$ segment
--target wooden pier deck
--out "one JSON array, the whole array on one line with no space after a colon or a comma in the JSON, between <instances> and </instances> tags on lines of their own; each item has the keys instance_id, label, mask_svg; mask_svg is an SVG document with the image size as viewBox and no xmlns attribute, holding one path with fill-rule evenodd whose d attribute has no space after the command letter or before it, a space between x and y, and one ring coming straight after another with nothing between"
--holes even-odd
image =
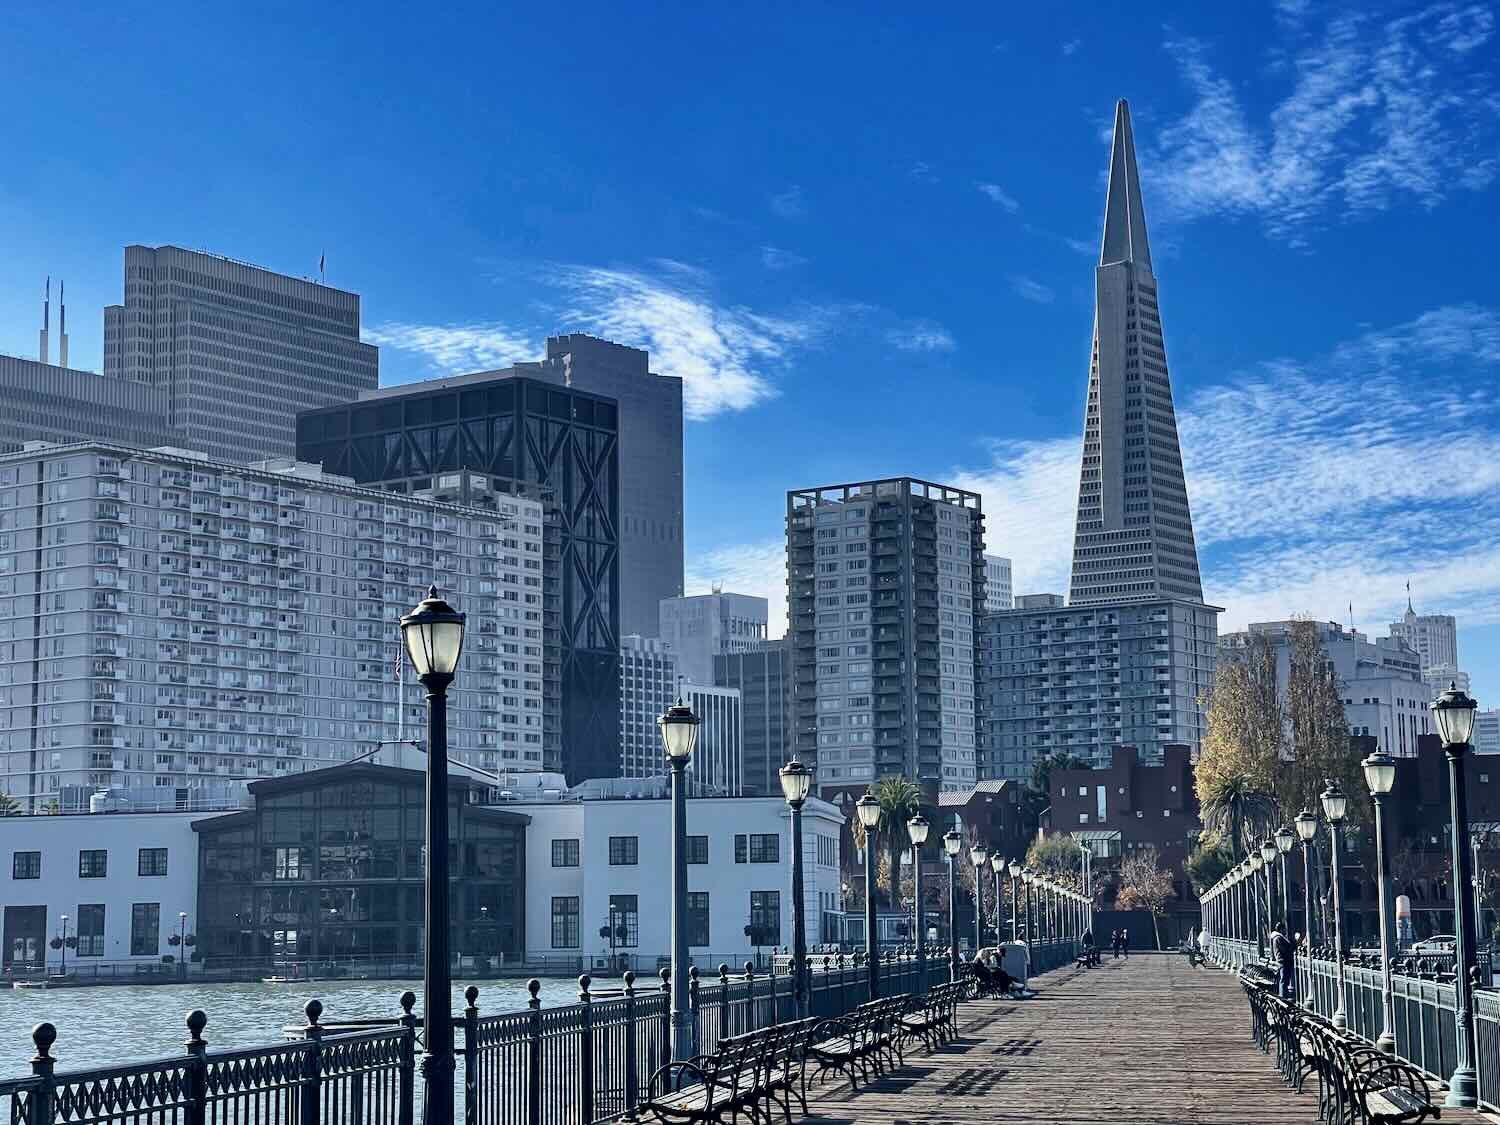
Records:
<instances>
[{"instance_id":1,"label":"wooden pier deck","mask_svg":"<svg viewBox=\"0 0 1500 1125\"><path fill-rule=\"evenodd\" d=\"M1088 970L1065 968L1033 979L1038 996L1024 1001L973 1001L960 1007L960 1038L929 1056L920 1046L908 1054L906 1065L852 1094L846 1085L824 1087L810 1102L808 1125L1107 1125L1245 1125L1317 1125L1315 1082L1300 1096L1284 1086L1272 1058L1260 1053L1250 1041L1248 1009L1234 976L1217 969L1191 967L1180 954L1138 954ZM1500 1122L1494 1115L1443 1109L1443 1125Z\"/></svg>"}]
</instances>

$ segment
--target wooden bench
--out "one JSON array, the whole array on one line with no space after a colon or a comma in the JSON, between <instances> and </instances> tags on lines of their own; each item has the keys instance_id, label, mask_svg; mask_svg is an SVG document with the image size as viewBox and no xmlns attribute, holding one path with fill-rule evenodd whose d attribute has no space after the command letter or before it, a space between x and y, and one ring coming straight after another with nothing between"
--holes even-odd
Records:
<instances>
[{"instance_id":1,"label":"wooden bench","mask_svg":"<svg viewBox=\"0 0 1500 1125\"><path fill-rule=\"evenodd\" d=\"M817 1079L823 1082L830 1071L846 1076L856 1090L861 1077L884 1074L887 1064L900 1063L902 1046L895 1022L905 1013L910 1003L909 997L901 996L867 1002L844 1016L820 1021L813 1031L806 1051L808 1065L817 1064ZM804 1069L804 1083L808 1075Z\"/></svg>"},{"instance_id":2,"label":"wooden bench","mask_svg":"<svg viewBox=\"0 0 1500 1125\"><path fill-rule=\"evenodd\" d=\"M956 981L939 985L929 991L925 997L917 997L912 1005L897 1021L898 1036L906 1043L920 1038L930 1052L956 1035L956 1008L967 992L966 982Z\"/></svg>"},{"instance_id":3,"label":"wooden bench","mask_svg":"<svg viewBox=\"0 0 1500 1125\"><path fill-rule=\"evenodd\" d=\"M762 1028L742 1035L721 1039L715 1052L662 1066L652 1076L640 1111L664 1123L716 1122L745 1113L758 1121L768 1121L775 1106L780 1106L787 1121L791 1121L790 1099L795 1095L806 1113L804 1070L807 1044L815 1021L804 1020Z\"/></svg>"}]
</instances>

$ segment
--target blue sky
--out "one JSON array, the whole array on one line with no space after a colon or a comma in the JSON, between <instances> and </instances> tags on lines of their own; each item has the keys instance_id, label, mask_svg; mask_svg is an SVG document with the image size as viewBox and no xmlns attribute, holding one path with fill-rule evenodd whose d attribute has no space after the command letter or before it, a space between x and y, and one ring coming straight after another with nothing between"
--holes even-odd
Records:
<instances>
[{"instance_id":1,"label":"blue sky","mask_svg":"<svg viewBox=\"0 0 1500 1125\"><path fill-rule=\"evenodd\" d=\"M1109 125L1116 97L1131 99L1207 598L1225 607L1224 628L1305 611L1383 634L1411 584L1418 609L1461 616L1461 652L1482 702L1500 702L1500 434L1495 397L1500 341L1493 263L1500 251L1500 36L1491 7L1461 3L1337 7L1307 3L1149 6L1028 6L602 5L284 6L146 5L71 9L24 2L7 6L0 224L0 351L34 353L43 276L67 278L75 364L99 366L101 305L119 300L123 244L177 242L311 276L326 251L329 282L358 291L387 383L536 357L547 333L585 329L651 348L655 369L686 378L689 586L715 581L779 599L785 489L905 473L981 488L994 550L1014 556L1020 590L1065 589Z\"/></svg>"}]
</instances>

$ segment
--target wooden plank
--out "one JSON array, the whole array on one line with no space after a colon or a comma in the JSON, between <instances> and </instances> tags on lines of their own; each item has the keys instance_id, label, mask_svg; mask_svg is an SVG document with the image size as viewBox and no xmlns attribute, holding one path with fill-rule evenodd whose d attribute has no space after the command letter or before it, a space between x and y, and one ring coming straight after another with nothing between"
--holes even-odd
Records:
<instances>
[{"instance_id":1,"label":"wooden plank","mask_svg":"<svg viewBox=\"0 0 1500 1125\"><path fill-rule=\"evenodd\" d=\"M1311 1081L1299 1096L1284 1085L1272 1057L1261 1053L1251 1041L1248 1006L1233 975L1209 967L1192 968L1181 954L1138 954L1090 969L1064 968L1034 979L1038 995L1033 999L973 1001L960 1006L960 1039L929 1055L919 1046L907 1055L907 1065L852 1094L844 1084L814 1087L809 1121L822 1125L1099 1125L1116 1122L1143 1125L1316 1125L1316 1083ZM1491 1115L1443 1109L1443 1125L1500 1121Z\"/></svg>"}]
</instances>

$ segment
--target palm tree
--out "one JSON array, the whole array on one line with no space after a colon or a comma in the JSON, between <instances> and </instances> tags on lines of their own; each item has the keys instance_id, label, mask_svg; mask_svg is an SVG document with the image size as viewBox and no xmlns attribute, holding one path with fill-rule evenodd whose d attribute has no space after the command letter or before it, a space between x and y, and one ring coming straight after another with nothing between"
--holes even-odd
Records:
<instances>
[{"instance_id":1,"label":"palm tree","mask_svg":"<svg viewBox=\"0 0 1500 1125\"><path fill-rule=\"evenodd\" d=\"M1255 779L1246 773L1236 773L1225 777L1202 796L1201 816L1204 826L1226 844L1237 861L1274 831L1278 816L1278 803L1272 794L1261 789Z\"/></svg>"},{"instance_id":2,"label":"palm tree","mask_svg":"<svg viewBox=\"0 0 1500 1125\"><path fill-rule=\"evenodd\" d=\"M893 908L900 906L900 856L910 845L907 823L921 809L922 791L915 783L901 777L889 776L878 780L871 791L881 809L879 831L884 835L889 862L889 903Z\"/></svg>"}]
</instances>

